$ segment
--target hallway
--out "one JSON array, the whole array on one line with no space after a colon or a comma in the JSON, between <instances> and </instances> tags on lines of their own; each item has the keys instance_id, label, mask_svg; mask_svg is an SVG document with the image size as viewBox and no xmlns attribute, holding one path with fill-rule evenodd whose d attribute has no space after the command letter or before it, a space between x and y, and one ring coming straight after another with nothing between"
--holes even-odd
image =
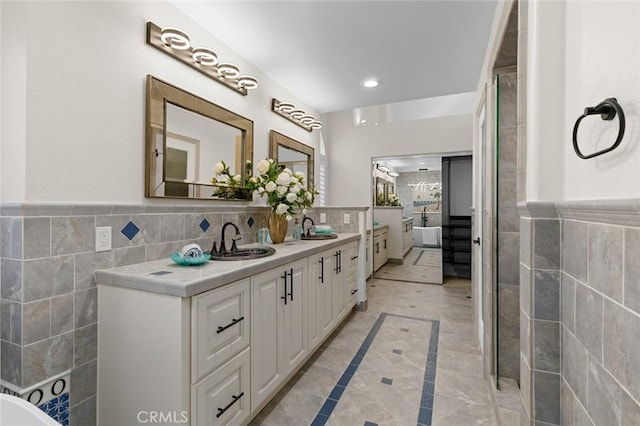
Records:
<instances>
[{"instance_id":1,"label":"hallway","mask_svg":"<svg viewBox=\"0 0 640 426\"><path fill-rule=\"evenodd\" d=\"M376 279L368 280L368 311L356 312L318 351L291 381L253 421L255 425L386 425L442 425L447 426L496 425L488 387L482 376L482 359L472 321L471 300L464 289Z\"/></svg>"}]
</instances>

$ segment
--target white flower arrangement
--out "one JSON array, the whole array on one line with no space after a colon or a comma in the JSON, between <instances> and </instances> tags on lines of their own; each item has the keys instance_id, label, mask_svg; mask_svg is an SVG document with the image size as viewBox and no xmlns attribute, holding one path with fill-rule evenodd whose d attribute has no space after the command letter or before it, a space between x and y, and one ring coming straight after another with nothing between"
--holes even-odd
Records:
<instances>
[{"instance_id":1,"label":"white flower arrangement","mask_svg":"<svg viewBox=\"0 0 640 426\"><path fill-rule=\"evenodd\" d=\"M304 184L305 180L305 174L299 171L294 173L291 170L280 165L272 159L258 161L256 166L257 176L253 176L248 179L246 187L250 190L256 192L263 197L267 196L267 202L278 215L285 216L288 221L292 219L298 209L305 213L307 208L312 206L317 192L312 188L306 189Z\"/></svg>"}]
</instances>

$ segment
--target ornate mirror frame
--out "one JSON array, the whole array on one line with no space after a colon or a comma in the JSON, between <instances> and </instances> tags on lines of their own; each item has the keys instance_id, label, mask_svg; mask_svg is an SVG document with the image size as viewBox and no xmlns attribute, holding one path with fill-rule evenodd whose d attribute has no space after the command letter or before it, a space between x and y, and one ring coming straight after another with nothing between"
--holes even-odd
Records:
<instances>
[{"instance_id":1,"label":"ornate mirror frame","mask_svg":"<svg viewBox=\"0 0 640 426\"><path fill-rule=\"evenodd\" d=\"M278 161L278 147L281 146L301 153L307 156L307 188L314 186L314 148L311 147L278 132L274 130L270 130L269 158L271 158L275 161Z\"/></svg>"},{"instance_id":2,"label":"ornate mirror frame","mask_svg":"<svg viewBox=\"0 0 640 426\"><path fill-rule=\"evenodd\" d=\"M209 182L185 182L190 195L160 195L158 188L166 183L165 179L164 160L161 164L162 170L158 170L158 157L162 154L157 148L160 138L165 148L167 139L166 116L166 110L167 104L172 104L194 113L238 129L242 135L242 142L236 146L236 164L239 169L232 172L241 175L241 186L245 186L247 173L252 173L253 155L253 121L241 116L202 98L161 80L151 75L147 75L146 84L146 133L145 196L149 198L181 198L203 200L252 200L252 195L249 190L241 189L233 192L230 197L228 190L225 197L215 197L211 195L217 187ZM215 163L221 159L217 159L210 164L212 170Z\"/></svg>"}]
</instances>

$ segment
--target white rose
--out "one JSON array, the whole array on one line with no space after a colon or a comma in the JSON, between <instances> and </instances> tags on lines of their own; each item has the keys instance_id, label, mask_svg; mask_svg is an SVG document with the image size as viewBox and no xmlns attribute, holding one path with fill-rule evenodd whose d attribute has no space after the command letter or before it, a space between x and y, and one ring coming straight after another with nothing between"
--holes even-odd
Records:
<instances>
[{"instance_id":1,"label":"white rose","mask_svg":"<svg viewBox=\"0 0 640 426\"><path fill-rule=\"evenodd\" d=\"M298 183L299 181L297 177L293 176L291 176L291 182L294 183Z\"/></svg>"},{"instance_id":2,"label":"white rose","mask_svg":"<svg viewBox=\"0 0 640 426\"><path fill-rule=\"evenodd\" d=\"M238 174L234 176L234 179L236 182L240 182L241 178L242 177Z\"/></svg>"},{"instance_id":3,"label":"white rose","mask_svg":"<svg viewBox=\"0 0 640 426\"><path fill-rule=\"evenodd\" d=\"M302 211L303 216L306 215L307 211L307 209L305 208L303 208Z\"/></svg>"},{"instance_id":4,"label":"white rose","mask_svg":"<svg viewBox=\"0 0 640 426\"><path fill-rule=\"evenodd\" d=\"M292 216L291 215L287 215L286 218L287 221L291 221L292 220Z\"/></svg>"},{"instance_id":5,"label":"white rose","mask_svg":"<svg viewBox=\"0 0 640 426\"><path fill-rule=\"evenodd\" d=\"M270 162L267 160L262 160L257 163L256 168L259 174L266 174L268 171L270 166Z\"/></svg>"},{"instance_id":6,"label":"white rose","mask_svg":"<svg viewBox=\"0 0 640 426\"><path fill-rule=\"evenodd\" d=\"M278 186L277 188L277 192L279 196L284 196L287 192L287 187L285 186Z\"/></svg>"},{"instance_id":7,"label":"white rose","mask_svg":"<svg viewBox=\"0 0 640 426\"><path fill-rule=\"evenodd\" d=\"M283 173L287 173L290 177L293 176L293 173L291 169L287 168L286 167L283 171Z\"/></svg>"},{"instance_id":8,"label":"white rose","mask_svg":"<svg viewBox=\"0 0 640 426\"><path fill-rule=\"evenodd\" d=\"M290 175L285 172L283 172L279 174L276 180L276 182L278 185L282 185L284 186L289 185L290 181Z\"/></svg>"},{"instance_id":9,"label":"white rose","mask_svg":"<svg viewBox=\"0 0 640 426\"><path fill-rule=\"evenodd\" d=\"M305 194L305 197L308 199L306 200L312 201L313 197L312 193L307 191Z\"/></svg>"},{"instance_id":10,"label":"white rose","mask_svg":"<svg viewBox=\"0 0 640 426\"><path fill-rule=\"evenodd\" d=\"M222 162L219 162L215 164L213 168L213 171L215 175L218 175L222 173L224 169L224 164L223 166Z\"/></svg>"},{"instance_id":11,"label":"white rose","mask_svg":"<svg viewBox=\"0 0 640 426\"><path fill-rule=\"evenodd\" d=\"M274 160L272 159L270 159L268 160L270 164L273 164Z\"/></svg>"},{"instance_id":12,"label":"white rose","mask_svg":"<svg viewBox=\"0 0 640 426\"><path fill-rule=\"evenodd\" d=\"M282 203L283 204L279 204L276 208L276 214L280 215L284 215L288 210L289 207L286 204Z\"/></svg>"},{"instance_id":13,"label":"white rose","mask_svg":"<svg viewBox=\"0 0 640 426\"><path fill-rule=\"evenodd\" d=\"M265 191L265 189L261 187L260 186L257 190L259 194L263 194Z\"/></svg>"},{"instance_id":14,"label":"white rose","mask_svg":"<svg viewBox=\"0 0 640 426\"><path fill-rule=\"evenodd\" d=\"M300 179L301 178L303 179L305 176L303 172L301 171L297 171L296 173L295 171L295 176Z\"/></svg>"},{"instance_id":15,"label":"white rose","mask_svg":"<svg viewBox=\"0 0 640 426\"><path fill-rule=\"evenodd\" d=\"M266 192L270 193L276 190L277 186L274 182L268 182L265 186L265 188Z\"/></svg>"},{"instance_id":16,"label":"white rose","mask_svg":"<svg viewBox=\"0 0 640 426\"><path fill-rule=\"evenodd\" d=\"M221 174L217 179L218 182L221 183L227 183L229 179L229 176L225 174Z\"/></svg>"},{"instance_id":17,"label":"white rose","mask_svg":"<svg viewBox=\"0 0 640 426\"><path fill-rule=\"evenodd\" d=\"M294 193L289 192L286 196L286 200L291 203L293 203L297 198L296 194Z\"/></svg>"},{"instance_id":18,"label":"white rose","mask_svg":"<svg viewBox=\"0 0 640 426\"><path fill-rule=\"evenodd\" d=\"M295 193L299 192L302 188L303 187L299 184L295 184L292 189L292 192L296 192Z\"/></svg>"},{"instance_id":19,"label":"white rose","mask_svg":"<svg viewBox=\"0 0 640 426\"><path fill-rule=\"evenodd\" d=\"M258 182L258 180L255 176L250 178L250 182L251 182L255 184L259 183Z\"/></svg>"}]
</instances>

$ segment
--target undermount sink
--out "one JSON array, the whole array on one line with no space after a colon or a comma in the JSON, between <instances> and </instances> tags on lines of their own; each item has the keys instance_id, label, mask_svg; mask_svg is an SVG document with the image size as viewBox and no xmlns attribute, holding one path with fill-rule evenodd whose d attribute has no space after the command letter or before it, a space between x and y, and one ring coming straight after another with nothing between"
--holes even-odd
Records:
<instances>
[{"instance_id":1,"label":"undermount sink","mask_svg":"<svg viewBox=\"0 0 640 426\"><path fill-rule=\"evenodd\" d=\"M312 234L306 235L308 234L303 234L301 238L303 240L322 240L335 239L339 236L336 234Z\"/></svg>"},{"instance_id":2,"label":"undermount sink","mask_svg":"<svg viewBox=\"0 0 640 426\"><path fill-rule=\"evenodd\" d=\"M211 260L225 261L244 260L251 260L270 256L276 253L276 249L269 247L257 247L251 248L239 249L235 251L230 251L223 253L211 253Z\"/></svg>"}]
</instances>

